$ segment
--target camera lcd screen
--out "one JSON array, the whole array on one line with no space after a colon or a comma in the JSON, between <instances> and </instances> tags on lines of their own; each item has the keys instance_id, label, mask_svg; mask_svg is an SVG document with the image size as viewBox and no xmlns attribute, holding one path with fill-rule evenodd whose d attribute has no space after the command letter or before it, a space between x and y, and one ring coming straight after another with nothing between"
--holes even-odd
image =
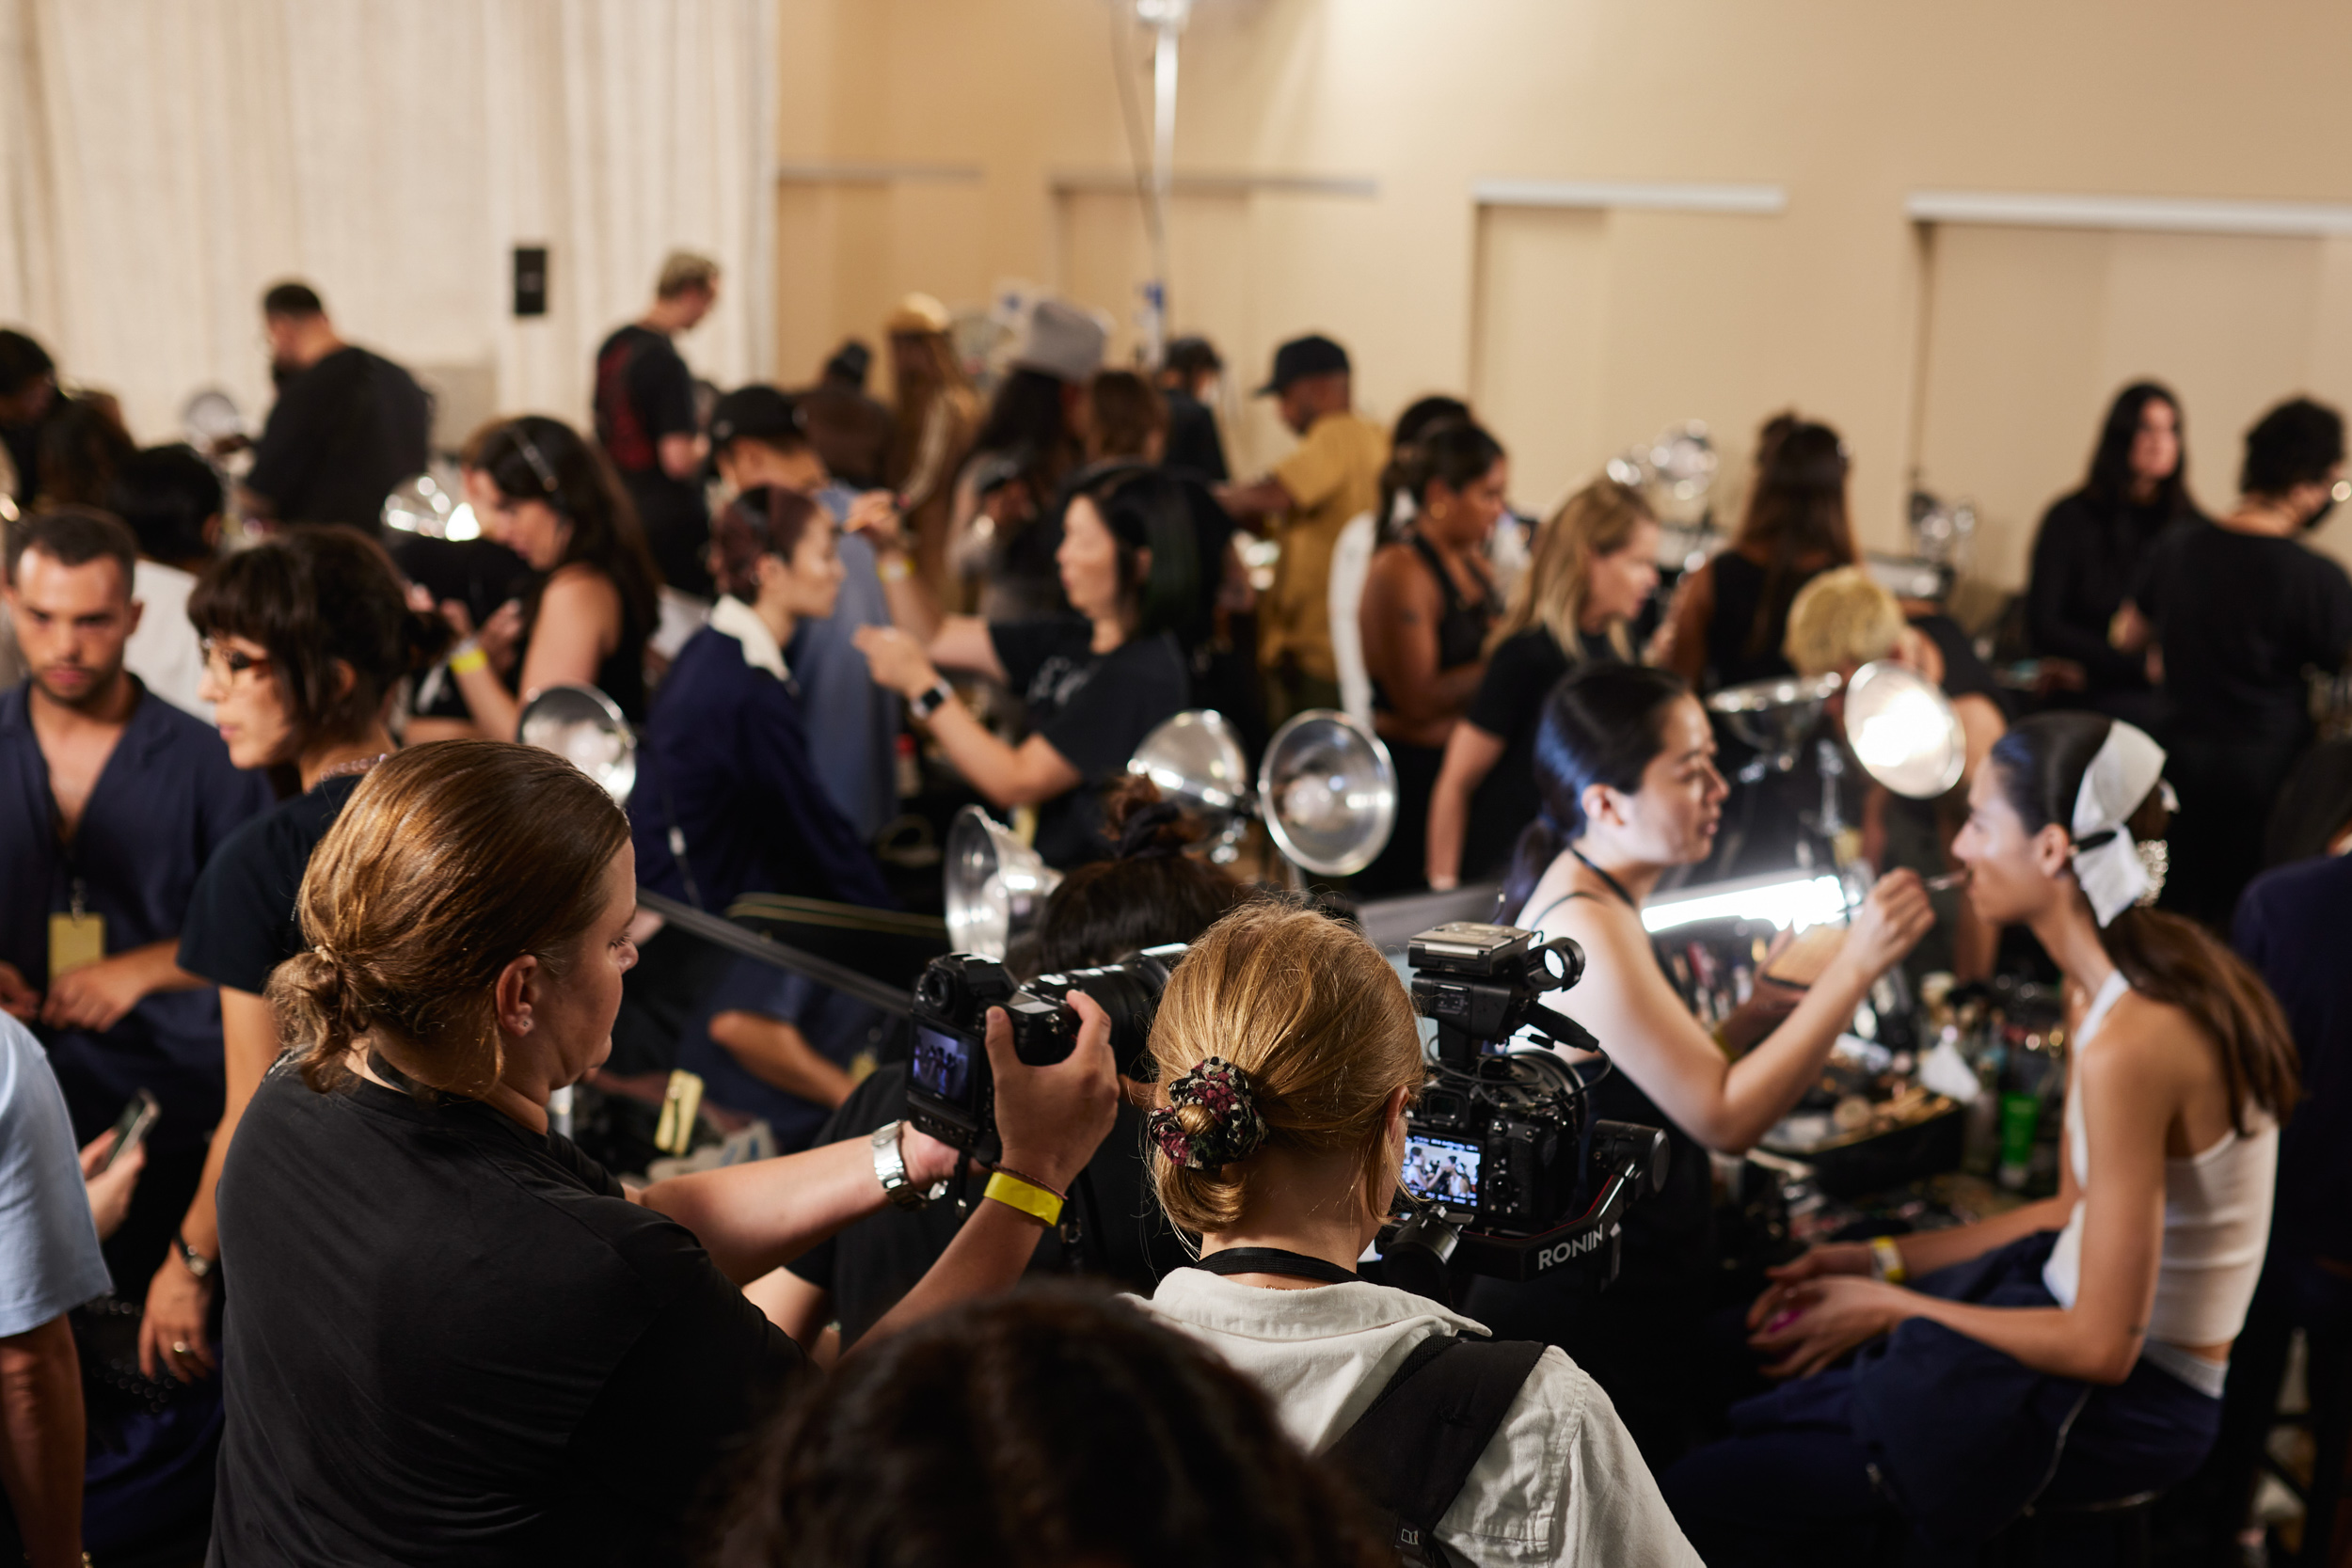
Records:
<instances>
[{"instance_id":1,"label":"camera lcd screen","mask_svg":"<svg viewBox=\"0 0 2352 1568\"><path fill-rule=\"evenodd\" d=\"M925 1025L915 1027L911 1067L911 1084L937 1099L961 1105L967 1101L971 1085L973 1043L956 1034Z\"/></svg>"},{"instance_id":2,"label":"camera lcd screen","mask_svg":"<svg viewBox=\"0 0 2352 1568\"><path fill-rule=\"evenodd\" d=\"M1420 1199L1455 1208L1477 1207L1481 1152L1476 1144L1461 1140L1416 1134L1408 1137L1402 1175L1402 1185Z\"/></svg>"}]
</instances>

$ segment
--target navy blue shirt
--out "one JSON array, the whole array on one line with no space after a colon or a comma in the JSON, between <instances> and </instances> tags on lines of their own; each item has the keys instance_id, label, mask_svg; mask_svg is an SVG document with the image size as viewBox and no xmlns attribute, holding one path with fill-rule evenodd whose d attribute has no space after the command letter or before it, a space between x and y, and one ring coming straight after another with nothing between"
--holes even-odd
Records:
<instances>
[{"instance_id":1,"label":"navy blue shirt","mask_svg":"<svg viewBox=\"0 0 2352 1568\"><path fill-rule=\"evenodd\" d=\"M680 1037L676 1066L703 1077L708 1101L769 1122L782 1154L807 1148L833 1113L833 1107L803 1099L757 1077L709 1034L710 1022L723 1012L740 1010L794 1025L818 1053L844 1069L860 1052L876 1046L886 1020L879 1008L791 973L748 958L739 959L705 1000Z\"/></svg>"},{"instance_id":2,"label":"navy blue shirt","mask_svg":"<svg viewBox=\"0 0 2352 1568\"><path fill-rule=\"evenodd\" d=\"M236 769L215 730L141 688L138 702L92 790L71 847L60 845L47 768L31 725L27 682L0 695L0 960L14 965L36 990L49 988L49 918L72 909L74 882L82 883L84 909L103 918L106 953L114 955L180 935L200 871L239 828L270 803L264 778ZM221 1114L224 1087L218 1000L211 988L151 994L104 1033L38 1028L83 1137L111 1122L141 1086L154 1093L164 1112L151 1137L158 1150L201 1148Z\"/></svg>"},{"instance_id":3,"label":"navy blue shirt","mask_svg":"<svg viewBox=\"0 0 2352 1568\"><path fill-rule=\"evenodd\" d=\"M248 824L225 847L197 885L179 955L180 967L217 984L256 995L263 994L274 967L305 947L294 906L310 857L360 783L359 774L338 774L320 781L309 791L282 801Z\"/></svg>"},{"instance_id":4,"label":"navy blue shirt","mask_svg":"<svg viewBox=\"0 0 2352 1568\"><path fill-rule=\"evenodd\" d=\"M2271 988L2285 1011L2300 1058L2302 1096L2281 1132L2273 1230L2274 1245L2352 1263L2352 966L2345 963L2344 932L2352 927L2352 858L2329 858L2294 863L2264 874L2248 887L2235 912L2234 945Z\"/></svg>"},{"instance_id":5,"label":"navy blue shirt","mask_svg":"<svg viewBox=\"0 0 2352 1568\"><path fill-rule=\"evenodd\" d=\"M687 641L672 665L641 738L638 774L630 803L640 883L658 892L686 899L689 892L668 841L673 825L681 830L700 907L721 913L745 892L769 892L881 908L896 907L874 859L827 795L813 765L801 704L791 684L748 663L737 638L707 626Z\"/></svg>"}]
</instances>

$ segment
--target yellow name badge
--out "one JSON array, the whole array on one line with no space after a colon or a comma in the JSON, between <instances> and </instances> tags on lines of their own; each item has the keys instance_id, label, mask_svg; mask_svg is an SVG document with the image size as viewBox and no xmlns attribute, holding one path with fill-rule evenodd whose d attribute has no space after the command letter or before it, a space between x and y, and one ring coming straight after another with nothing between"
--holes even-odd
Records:
<instances>
[{"instance_id":1,"label":"yellow name badge","mask_svg":"<svg viewBox=\"0 0 2352 1568\"><path fill-rule=\"evenodd\" d=\"M105 958L104 917L92 913L61 912L51 914L49 929L49 975L52 985L64 972L98 961Z\"/></svg>"}]
</instances>

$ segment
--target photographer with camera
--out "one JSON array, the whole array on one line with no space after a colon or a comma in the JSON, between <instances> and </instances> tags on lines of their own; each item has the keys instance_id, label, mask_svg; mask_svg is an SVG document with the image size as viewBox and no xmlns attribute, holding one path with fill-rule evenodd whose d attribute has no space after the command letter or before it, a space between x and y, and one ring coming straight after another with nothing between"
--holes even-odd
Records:
<instances>
[{"instance_id":1,"label":"photographer with camera","mask_svg":"<svg viewBox=\"0 0 2352 1568\"><path fill-rule=\"evenodd\" d=\"M1909 871L1884 877L1854 916L1836 953L1805 988L1760 981L1755 999L1712 1039L1677 992L1642 924L1642 903L1669 868L1704 860L1712 844L1728 787L1714 765L1715 740L1705 710L1677 675L1642 666L1602 665L1577 671L1548 698L1534 753L1543 815L1522 833L1502 899L1514 926L1575 940L1587 957L1583 980L1558 1006L1603 1042L1611 1067L1590 1091L1596 1116L1665 1129L1672 1153L1666 1189L1633 1211L1623 1230L1621 1276L1610 1290L1589 1297L1565 1275L1517 1285L1480 1279L1464 1305L1500 1331L1562 1345L1608 1389L1653 1464L1663 1465L1688 1446L1703 1396L1693 1349L1719 1286L1708 1151L1741 1154L1791 1110L1813 1083L1876 978L1907 953L1933 923L1925 888Z\"/></svg>"},{"instance_id":2,"label":"photographer with camera","mask_svg":"<svg viewBox=\"0 0 2352 1568\"><path fill-rule=\"evenodd\" d=\"M1183 851L1202 833L1199 821L1160 798L1151 782L1130 774L1112 788L1105 809L1117 856L1074 870L1050 896L1032 940L1017 942L1008 963L1014 974L1057 974L1117 962L1144 949L1193 940L1250 895L1245 886L1207 861ZM961 1223L954 1203L940 1201L916 1210L892 1208L810 1249L746 1291L780 1327L822 1360L855 1343L918 1281L954 1240ZM1031 1266L1033 1273L1086 1273L1146 1291L1189 1256L1154 1210L1142 1163L1142 1114L1122 1098L1116 1125L1081 1178L1076 1246L1056 1234L1040 1245ZM908 1117L909 1065L883 1065L860 1083L817 1138L818 1145L866 1135ZM829 1321L838 1324L838 1345L824 1334Z\"/></svg>"},{"instance_id":3,"label":"photographer with camera","mask_svg":"<svg viewBox=\"0 0 2352 1568\"><path fill-rule=\"evenodd\" d=\"M951 1151L914 1133L675 1178L633 1195L548 1125L547 1099L604 1059L628 968L636 887L628 820L605 792L558 755L511 743L452 740L398 753L367 775L310 860L297 906L307 949L277 967L269 987L291 1048L247 1105L220 1185L230 1379L213 1553L228 1563L671 1561L702 1487L803 1358L737 1288L884 1202L889 1186L930 1183L950 1169ZM1112 1120L1118 1091L1104 1015L1081 997L1082 1025L1068 1058L1041 1071L1021 1067L1001 1012L985 1020L1006 1164L939 1263L876 1332L884 1333L1016 1278Z\"/></svg>"},{"instance_id":4,"label":"photographer with camera","mask_svg":"<svg viewBox=\"0 0 2352 1568\"><path fill-rule=\"evenodd\" d=\"M1286 1428L1312 1451L1331 1450L1404 1525L1430 1530L1450 1558L1475 1563L1696 1563L1608 1396L1558 1348L1447 1343L1486 1333L1479 1323L1431 1300L1357 1278L1356 1263L1384 1226L1406 1154L1406 1110L1422 1091L1425 1069L1413 1006L1394 970L1359 930L1298 905L1268 900L1236 910L1194 944L1169 978L1151 1037L1157 1070L1149 1162L1161 1206L1179 1227L1200 1236L1200 1261L1163 1279L1150 1305L1154 1314L1197 1335L1271 1393ZM1470 1368L1493 1399L1465 1402L1492 1425L1455 1495L1431 1496L1424 1479L1440 1465L1400 1462L1440 1420L1401 1430L1394 1418L1422 1391L1443 1385L1448 1368Z\"/></svg>"}]
</instances>

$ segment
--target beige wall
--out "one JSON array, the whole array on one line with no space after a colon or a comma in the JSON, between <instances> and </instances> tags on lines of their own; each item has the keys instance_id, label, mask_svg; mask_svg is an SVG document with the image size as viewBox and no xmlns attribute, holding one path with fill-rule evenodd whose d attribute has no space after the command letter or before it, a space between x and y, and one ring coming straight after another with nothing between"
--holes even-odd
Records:
<instances>
[{"instance_id":1,"label":"beige wall","mask_svg":"<svg viewBox=\"0 0 2352 1568\"><path fill-rule=\"evenodd\" d=\"M1381 418L1426 389L1468 390L1513 449L1519 503L1537 507L1668 420L1706 419L1736 464L1760 417L1790 404L1839 425L1854 451L1856 516L1867 543L1894 547L1910 474L1981 504L1986 575L2016 581L2038 508L2077 480L2106 396L2141 372L2171 379L2187 403L2193 481L2207 505L2227 503L2241 429L2272 397L2299 389L2352 404L2352 251L2347 242L1914 226L1904 196L1924 187L2352 202L2338 77L2352 50L2352 8L2313 0L1899 6L1835 0L1790 8L1719 0L1200 0L1184 47L1180 172L1371 177L1374 196L1259 191L1180 195L1172 219L1174 326L1211 334L1246 384L1283 336L1328 330L1356 354L1361 404ZM968 181L779 186L778 366L795 377L913 286L977 306L1002 278L1050 283L1127 322L1148 254L1135 201L1115 191L1055 192L1056 173L1125 166L1110 0L784 0L779 157L795 166L872 162L966 166ZM1758 182L1786 188L1777 216L1478 208L1471 182L1495 175L1555 180ZM1268 463L1287 442L1262 404L1242 404L1228 436L1247 467ZM1148 107L1143 39L1124 29L1120 49Z\"/></svg>"}]
</instances>

